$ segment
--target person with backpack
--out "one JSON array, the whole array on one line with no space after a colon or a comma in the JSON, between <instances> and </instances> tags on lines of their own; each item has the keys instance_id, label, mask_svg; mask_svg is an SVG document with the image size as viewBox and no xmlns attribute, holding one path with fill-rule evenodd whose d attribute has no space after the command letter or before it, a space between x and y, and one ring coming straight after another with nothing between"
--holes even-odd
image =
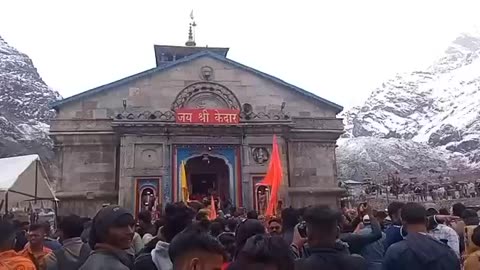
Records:
<instances>
[{"instance_id":1,"label":"person with backpack","mask_svg":"<svg viewBox=\"0 0 480 270\"><path fill-rule=\"evenodd\" d=\"M80 268L87 259L91 251L91 249L88 244L84 243L81 238L81 235L83 231L83 223L81 218L75 214L62 218L58 225L58 233L63 244L61 248L52 252L45 258L47 270L76 270Z\"/></svg>"}]
</instances>

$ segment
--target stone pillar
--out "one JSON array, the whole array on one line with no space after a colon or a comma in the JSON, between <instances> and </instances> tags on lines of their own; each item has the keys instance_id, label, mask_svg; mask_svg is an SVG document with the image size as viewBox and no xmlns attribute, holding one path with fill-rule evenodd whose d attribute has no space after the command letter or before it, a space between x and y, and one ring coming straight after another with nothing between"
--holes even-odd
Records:
<instances>
[{"instance_id":1,"label":"stone pillar","mask_svg":"<svg viewBox=\"0 0 480 270\"><path fill-rule=\"evenodd\" d=\"M245 140L245 137L242 141L240 149L241 153L241 176L242 194L243 206L248 208L252 208L253 206L253 199L251 193L251 176L248 170L248 168L250 165L250 150L248 144Z\"/></svg>"},{"instance_id":2,"label":"stone pillar","mask_svg":"<svg viewBox=\"0 0 480 270\"><path fill-rule=\"evenodd\" d=\"M168 140L166 144L165 143L164 156L164 175L161 180L162 181L161 186L161 195L162 193L161 203L163 207L168 203L172 202L173 198L173 186L172 188L173 171L174 169L172 163L172 143Z\"/></svg>"},{"instance_id":3,"label":"stone pillar","mask_svg":"<svg viewBox=\"0 0 480 270\"><path fill-rule=\"evenodd\" d=\"M333 206L338 205L338 197L342 194L343 190L338 188L336 176L335 147L335 142L321 142L294 140L289 142L289 162L291 185L288 189L291 205L294 207L302 207L315 204L327 204Z\"/></svg>"},{"instance_id":4,"label":"stone pillar","mask_svg":"<svg viewBox=\"0 0 480 270\"><path fill-rule=\"evenodd\" d=\"M120 148L120 160L119 164L120 168L118 195L118 204L122 206L134 210L134 199L132 194L136 191L134 190L135 186L133 185L134 180L130 173L133 169L134 165L134 146L132 138L129 136L122 136L120 140L121 141Z\"/></svg>"}]
</instances>

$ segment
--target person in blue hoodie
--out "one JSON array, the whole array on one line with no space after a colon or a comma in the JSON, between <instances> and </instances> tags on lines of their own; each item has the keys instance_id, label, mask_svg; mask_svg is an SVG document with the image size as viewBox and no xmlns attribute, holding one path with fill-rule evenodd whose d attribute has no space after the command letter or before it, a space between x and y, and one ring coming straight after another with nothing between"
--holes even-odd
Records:
<instances>
[{"instance_id":1,"label":"person in blue hoodie","mask_svg":"<svg viewBox=\"0 0 480 270\"><path fill-rule=\"evenodd\" d=\"M385 255L383 265L383 270L460 270L461 268L459 259L451 248L427 234L427 211L423 206L417 203L407 203L402 209L401 215L403 224L409 234L402 240L390 246Z\"/></svg>"},{"instance_id":2,"label":"person in blue hoodie","mask_svg":"<svg viewBox=\"0 0 480 270\"><path fill-rule=\"evenodd\" d=\"M406 235L406 231L402 230L401 209L405 204L401 202L393 202L388 205L387 211L391 222L386 228L385 231L385 238L384 242L385 252L389 246L393 244L402 240Z\"/></svg>"}]
</instances>

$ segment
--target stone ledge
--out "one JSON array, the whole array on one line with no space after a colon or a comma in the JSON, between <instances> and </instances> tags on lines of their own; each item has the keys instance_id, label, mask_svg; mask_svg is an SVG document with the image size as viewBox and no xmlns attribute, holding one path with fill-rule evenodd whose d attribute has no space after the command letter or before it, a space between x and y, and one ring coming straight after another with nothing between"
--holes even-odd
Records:
<instances>
[{"instance_id":1,"label":"stone ledge","mask_svg":"<svg viewBox=\"0 0 480 270\"><path fill-rule=\"evenodd\" d=\"M345 190L341 188L335 187L289 187L285 190L289 193L318 194L336 194L341 195L345 193Z\"/></svg>"},{"instance_id":2,"label":"stone ledge","mask_svg":"<svg viewBox=\"0 0 480 270\"><path fill-rule=\"evenodd\" d=\"M75 198L88 199L105 198L106 197L113 198L118 196L118 192L116 191L103 191L98 190L94 191L60 191L55 193L56 197L61 200L62 199L71 199Z\"/></svg>"}]
</instances>

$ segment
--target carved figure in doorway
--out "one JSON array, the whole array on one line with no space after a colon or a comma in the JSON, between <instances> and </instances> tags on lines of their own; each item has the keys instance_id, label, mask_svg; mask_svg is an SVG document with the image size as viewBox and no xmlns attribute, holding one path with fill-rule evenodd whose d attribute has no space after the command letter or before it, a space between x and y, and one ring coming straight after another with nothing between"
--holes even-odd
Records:
<instances>
[{"instance_id":1,"label":"carved figure in doorway","mask_svg":"<svg viewBox=\"0 0 480 270\"><path fill-rule=\"evenodd\" d=\"M265 215L267 209L269 196L269 190L267 186L265 186L261 185L257 187L257 194L256 192L257 199L257 211L259 215Z\"/></svg>"},{"instance_id":2,"label":"carved figure in doorway","mask_svg":"<svg viewBox=\"0 0 480 270\"><path fill-rule=\"evenodd\" d=\"M268 150L264 147L258 147L253 149L252 154L253 160L258 164L262 164L266 163L269 159L269 154Z\"/></svg>"}]
</instances>

